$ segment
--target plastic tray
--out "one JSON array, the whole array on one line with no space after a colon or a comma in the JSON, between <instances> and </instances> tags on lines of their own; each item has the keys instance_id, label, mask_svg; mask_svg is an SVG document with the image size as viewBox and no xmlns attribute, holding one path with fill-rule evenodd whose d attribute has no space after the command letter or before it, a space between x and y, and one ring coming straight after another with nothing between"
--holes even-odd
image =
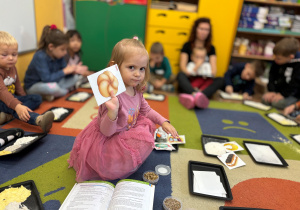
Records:
<instances>
[{"instance_id":1,"label":"plastic tray","mask_svg":"<svg viewBox=\"0 0 300 210\"><path fill-rule=\"evenodd\" d=\"M89 99L92 95L91 93L84 92L85 93L89 94L87 95L89 96L84 99L78 100L72 100L71 98L76 94L83 92L83 91L79 91L77 92L76 92L66 98L67 101L78 102L84 102Z\"/></svg>"},{"instance_id":2,"label":"plastic tray","mask_svg":"<svg viewBox=\"0 0 300 210\"><path fill-rule=\"evenodd\" d=\"M291 119L290 119L287 117L281 114L277 113L275 113L282 116L287 120L289 120L294 122L296 124L292 125L289 125L283 124L279 121L276 120L269 116L270 114L274 114L272 113L267 113L266 116L274 121L279 124L283 126L294 127L299 125L299 124Z\"/></svg>"},{"instance_id":3,"label":"plastic tray","mask_svg":"<svg viewBox=\"0 0 300 210\"><path fill-rule=\"evenodd\" d=\"M31 191L31 195L27 198L28 199L21 204L24 204L28 209L33 210L44 210L44 208L41 201L39 194L39 193L33 180L29 180L23 182L14 184L4 187L0 188L0 193L6 189L10 188L11 187L19 187L22 185L27 189Z\"/></svg>"},{"instance_id":4,"label":"plastic tray","mask_svg":"<svg viewBox=\"0 0 300 210\"><path fill-rule=\"evenodd\" d=\"M164 101L165 99L165 95L161 94L157 94L151 93L152 94L146 93L143 94L143 95L146 100L160 101Z\"/></svg>"},{"instance_id":5,"label":"plastic tray","mask_svg":"<svg viewBox=\"0 0 300 210\"><path fill-rule=\"evenodd\" d=\"M193 161L189 161L188 171L189 183L189 189L190 193L195 195L208 197L225 200L232 200L233 198L230 186L224 169L222 165L208 163L202 162ZM220 180L223 185L224 189L225 189L227 194L226 197L222 197L209 195L205 194L197 193L193 191L193 186L194 178L193 171L212 171L216 172L217 175L220 176Z\"/></svg>"},{"instance_id":6,"label":"plastic tray","mask_svg":"<svg viewBox=\"0 0 300 210\"><path fill-rule=\"evenodd\" d=\"M0 157L10 155L12 155L20 152L31 145L35 142L41 139L47 135L47 133L33 133L35 134L30 134L22 136L22 137L33 136L38 136L38 137L29 143L28 144L24 144L19 148L13 152L9 154L1 155ZM6 144L0 148L0 151L2 151L9 146L13 145L19 138L14 140L13 140Z\"/></svg>"},{"instance_id":7,"label":"plastic tray","mask_svg":"<svg viewBox=\"0 0 300 210\"><path fill-rule=\"evenodd\" d=\"M288 165L287 163L283 158L271 144L256 142L247 141L243 141L244 144L247 150L254 162L261 164L271 165L278 166L287 167ZM247 146L247 144L251 144L260 145L269 146L271 149L276 155L281 162L281 164L270 163L261 161L257 161L254 156L251 152Z\"/></svg>"},{"instance_id":8,"label":"plastic tray","mask_svg":"<svg viewBox=\"0 0 300 210\"><path fill-rule=\"evenodd\" d=\"M215 142L224 143L229 142L229 139L215 136L206 135L202 135L201 138L203 150L204 154L210 156L217 157L217 155L210 154L206 152L205 148L205 144L209 142Z\"/></svg>"},{"instance_id":9,"label":"plastic tray","mask_svg":"<svg viewBox=\"0 0 300 210\"><path fill-rule=\"evenodd\" d=\"M51 111L57 108L63 108L68 110L68 113L66 113L62 115L61 115L59 119L54 120L54 122L61 122L66 118L72 113L74 109L70 108L62 107L53 107L51 108L45 112L46 114L47 111Z\"/></svg>"},{"instance_id":10,"label":"plastic tray","mask_svg":"<svg viewBox=\"0 0 300 210\"><path fill-rule=\"evenodd\" d=\"M241 207L232 207L226 206L228 207L224 206L220 206L219 209L220 210L270 210L272 209L267 209L255 208Z\"/></svg>"},{"instance_id":11,"label":"plastic tray","mask_svg":"<svg viewBox=\"0 0 300 210\"><path fill-rule=\"evenodd\" d=\"M300 134L290 134L290 137L294 140L299 144L300 144L300 139L299 141L300 137ZM296 139L295 136L299 136L299 139Z\"/></svg>"},{"instance_id":12,"label":"plastic tray","mask_svg":"<svg viewBox=\"0 0 300 210\"><path fill-rule=\"evenodd\" d=\"M243 103L245 105L259 110L268 111L272 109L272 107L270 106L265 105L261 103L252 101L246 100L244 100ZM262 106L263 107L259 107L260 103ZM252 104L253 102L253 106Z\"/></svg>"}]
</instances>

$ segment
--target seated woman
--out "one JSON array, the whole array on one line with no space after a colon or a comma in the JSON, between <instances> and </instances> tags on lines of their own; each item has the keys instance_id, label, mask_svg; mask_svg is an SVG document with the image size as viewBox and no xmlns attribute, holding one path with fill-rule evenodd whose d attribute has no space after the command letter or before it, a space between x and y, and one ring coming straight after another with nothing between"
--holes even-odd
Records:
<instances>
[{"instance_id":1,"label":"seated woman","mask_svg":"<svg viewBox=\"0 0 300 210\"><path fill-rule=\"evenodd\" d=\"M209 103L209 99L221 86L222 88L224 82L222 78L212 78L208 78L204 76L196 75L190 73L187 68L188 63L192 61L192 53L194 48L206 48L206 56L204 62L209 62L211 69L211 75L214 77L217 72L216 58L217 60L215 48L212 44L212 27L209 18L200 18L195 21L191 31L189 41L184 44L180 56L180 66L181 72L177 75L178 85L178 89L180 93L179 98L180 103L188 109L193 109L195 106L199 108L207 108ZM196 64L197 67L202 64Z\"/></svg>"}]
</instances>

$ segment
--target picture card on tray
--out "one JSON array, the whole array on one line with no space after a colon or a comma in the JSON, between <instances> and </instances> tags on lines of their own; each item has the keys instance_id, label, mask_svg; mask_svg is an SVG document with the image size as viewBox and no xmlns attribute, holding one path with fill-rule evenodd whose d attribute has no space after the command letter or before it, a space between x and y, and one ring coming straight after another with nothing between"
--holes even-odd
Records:
<instances>
[{"instance_id":1,"label":"picture card on tray","mask_svg":"<svg viewBox=\"0 0 300 210\"><path fill-rule=\"evenodd\" d=\"M230 141L230 142L223 143L223 147L224 146L226 151L229 152L233 151L234 152L240 151L244 150L243 147L241 147L238 143L234 141Z\"/></svg>"},{"instance_id":2,"label":"picture card on tray","mask_svg":"<svg viewBox=\"0 0 300 210\"><path fill-rule=\"evenodd\" d=\"M97 102L98 106L99 106L107 101L111 99L110 92L113 90L116 96L122 93L126 90L126 88L121 75L118 67L116 63L115 65L109 67L95 73L87 77L88 79Z\"/></svg>"},{"instance_id":3,"label":"picture card on tray","mask_svg":"<svg viewBox=\"0 0 300 210\"><path fill-rule=\"evenodd\" d=\"M185 135L179 135L179 137L177 137L177 138L170 135L168 137L168 142L171 144L184 144L186 143L185 139Z\"/></svg>"},{"instance_id":4,"label":"picture card on tray","mask_svg":"<svg viewBox=\"0 0 300 210\"><path fill-rule=\"evenodd\" d=\"M230 169L232 169L246 165L234 152L230 152L225 154L224 154L220 156L218 156L218 157L224 165L228 167Z\"/></svg>"}]
</instances>

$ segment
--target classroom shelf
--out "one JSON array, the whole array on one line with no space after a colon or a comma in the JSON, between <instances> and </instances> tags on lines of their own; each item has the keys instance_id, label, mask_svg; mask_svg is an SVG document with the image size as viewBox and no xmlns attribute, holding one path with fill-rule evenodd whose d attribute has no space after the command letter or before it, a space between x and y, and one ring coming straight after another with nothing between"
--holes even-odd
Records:
<instances>
[{"instance_id":1,"label":"classroom shelf","mask_svg":"<svg viewBox=\"0 0 300 210\"><path fill-rule=\"evenodd\" d=\"M244 0L245 3L256 3L268 5L286 6L287 7L300 7L300 4L299 3L287 2L272 1L260 0Z\"/></svg>"},{"instance_id":2,"label":"classroom shelf","mask_svg":"<svg viewBox=\"0 0 300 210\"><path fill-rule=\"evenodd\" d=\"M236 53L232 54L232 57L239 58L250 59L261 60L268 61L272 61L273 59L272 57L268 57L259 55L245 55L235 54Z\"/></svg>"},{"instance_id":3,"label":"classroom shelf","mask_svg":"<svg viewBox=\"0 0 300 210\"><path fill-rule=\"evenodd\" d=\"M284 37L288 36L292 36L296 38L300 38L300 33L290 31L284 30L286 31L282 31L274 29L263 29L259 30L247 28L240 28L240 27L236 30L240 33L255 34L259 35L276 36Z\"/></svg>"}]
</instances>

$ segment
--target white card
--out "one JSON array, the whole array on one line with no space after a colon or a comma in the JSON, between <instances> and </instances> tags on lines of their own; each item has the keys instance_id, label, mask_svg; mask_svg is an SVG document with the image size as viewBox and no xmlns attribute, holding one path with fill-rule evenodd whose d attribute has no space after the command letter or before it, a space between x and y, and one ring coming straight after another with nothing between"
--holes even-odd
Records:
<instances>
[{"instance_id":1,"label":"white card","mask_svg":"<svg viewBox=\"0 0 300 210\"><path fill-rule=\"evenodd\" d=\"M228 167L226 168L232 169L246 165L234 152L231 152L224 154L220 156L217 156L224 165ZM233 157L231 158L228 157Z\"/></svg>"},{"instance_id":2,"label":"white card","mask_svg":"<svg viewBox=\"0 0 300 210\"><path fill-rule=\"evenodd\" d=\"M118 67L116 63L115 65L111 66L93 74L87 77L91 86L92 90L97 102L98 106L99 106L112 98L110 96L110 91L112 90L114 91L116 96L122 93L126 90L126 88L121 75Z\"/></svg>"}]
</instances>

